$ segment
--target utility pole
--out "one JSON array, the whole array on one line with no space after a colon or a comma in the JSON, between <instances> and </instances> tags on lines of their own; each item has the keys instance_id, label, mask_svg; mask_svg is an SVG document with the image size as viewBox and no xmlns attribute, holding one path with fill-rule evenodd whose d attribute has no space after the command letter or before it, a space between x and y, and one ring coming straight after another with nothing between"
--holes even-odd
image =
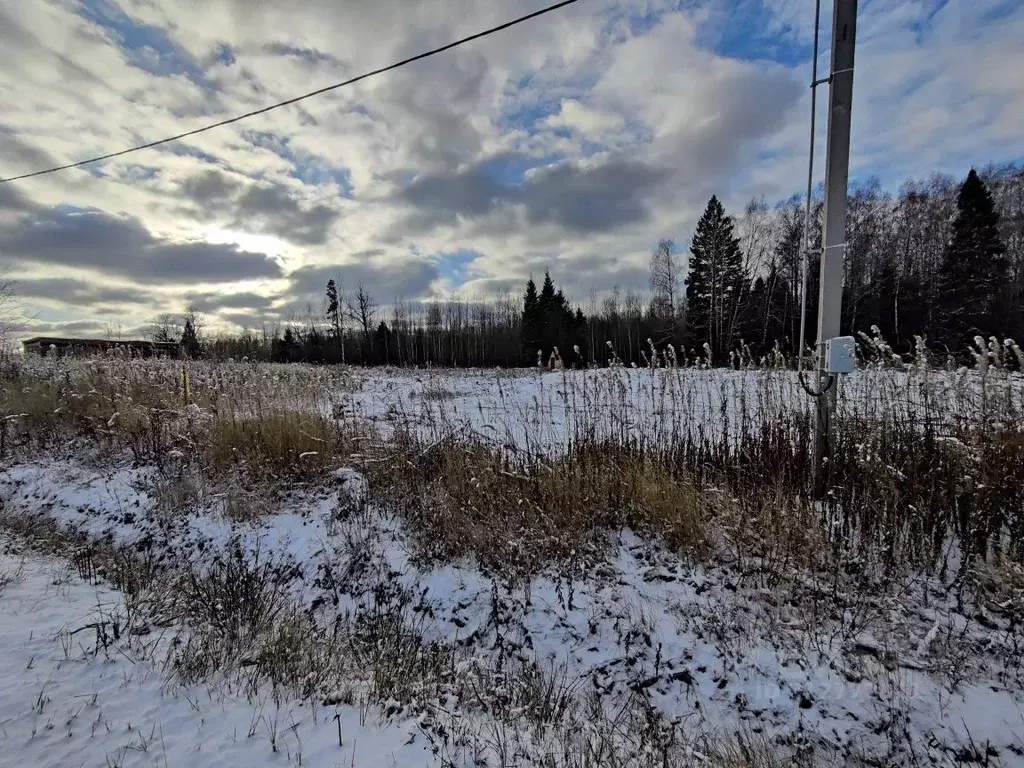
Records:
<instances>
[{"instance_id":1,"label":"utility pole","mask_svg":"<svg viewBox=\"0 0 1024 768\"><path fill-rule=\"evenodd\" d=\"M829 104L825 185L823 250L821 258L817 341L819 390L813 460L815 497L820 498L824 495L830 450L830 423L836 400L836 379L826 352L826 343L840 335L840 325L844 260L846 245L845 231L851 128L857 0L834 0Z\"/></svg>"}]
</instances>

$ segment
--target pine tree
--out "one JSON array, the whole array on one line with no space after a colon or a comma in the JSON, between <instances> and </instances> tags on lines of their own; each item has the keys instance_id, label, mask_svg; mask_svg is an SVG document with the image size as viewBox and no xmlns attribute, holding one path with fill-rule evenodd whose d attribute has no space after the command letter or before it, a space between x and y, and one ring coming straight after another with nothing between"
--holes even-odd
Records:
<instances>
[{"instance_id":1,"label":"pine tree","mask_svg":"<svg viewBox=\"0 0 1024 768\"><path fill-rule=\"evenodd\" d=\"M197 359L200 355L200 345L195 325L191 317L186 317L180 342L180 346L182 351L185 356L191 359Z\"/></svg>"},{"instance_id":2,"label":"pine tree","mask_svg":"<svg viewBox=\"0 0 1024 768\"><path fill-rule=\"evenodd\" d=\"M740 244L733 231L733 222L716 196L712 196L698 223L692 242L686 286L686 304L689 344L699 350L705 342L709 345L714 359L721 359L728 351L733 341L733 310L744 280L744 274Z\"/></svg>"},{"instance_id":3,"label":"pine tree","mask_svg":"<svg viewBox=\"0 0 1024 768\"><path fill-rule=\"evenodd\" d=\"M327 284L326 295L327 306L326 309L326 318L330 321L332 328L336 328L340 323L339 300L336 285L334 279L329 279Z\"/></svg>"},{"instance_id":4,"label":"pine tree","mask_svg":"<svg viewBox=\"0 0 1024 768\"><path fill-rule=\"evenodd\" d=\"M999 216L990 193L973 167L960 189L957 201L957 213L952 225L951 237L944 252L939 277L939 301L942 318L943 340L949 348L956 349L967 343L973 335L979 334L986 337L999 332L999 297L1002 293L1007 273L1006 250L999 233Z\"/></svg>"}]
</instances>

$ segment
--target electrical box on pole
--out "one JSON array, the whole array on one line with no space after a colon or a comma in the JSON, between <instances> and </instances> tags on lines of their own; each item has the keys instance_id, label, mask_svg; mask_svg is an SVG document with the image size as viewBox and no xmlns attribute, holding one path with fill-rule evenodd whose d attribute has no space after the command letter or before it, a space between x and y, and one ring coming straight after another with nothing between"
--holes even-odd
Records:
<instances>
[{"instance_id":1,"label":"electrical box on pole","mask_svg":"<svg viewBox=\"0 0 1024 768\"><path fill-rule=\"evenodd\" d=\"M829 371L831 349L848 348L839 342L844 260L846 244L845 234L851 127L857 0L834 0L829 99L825 186L823 245L820 270L818 328L817 332L819 388L825 393L818 397L817 418L813 458L815 494L820 497L825 493L825 478L829 453L829 429L836 396L835 372Z\"/></svg>"},{"instance_id":2,"label":"electrical box on pole","mask_svg":"<svg viewBox=\"0 0 1024 768\"><path fill-rule=\"evenodd\" d=\"M823 369L824 373L832 375L852 373L855 368L856 342L853 336L846 336L842 337L836 337L826 340L824 346L824 362Z\"/></svg>"}]
</instances>

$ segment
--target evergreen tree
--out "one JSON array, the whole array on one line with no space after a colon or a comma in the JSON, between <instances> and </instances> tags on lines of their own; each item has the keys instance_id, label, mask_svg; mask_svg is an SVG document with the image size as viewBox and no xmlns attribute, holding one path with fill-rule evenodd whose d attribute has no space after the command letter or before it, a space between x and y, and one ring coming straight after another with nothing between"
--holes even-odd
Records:
<instances>
[{"instance_id":1,"label":"evergreen tree","mask_svg":"<svg viewBox=\"0 0 1024 768\"><path fill-rule=\"evenodd\" d=\"M686 304L689 345L699 351L705 342L709 345L714 360L720 360L728 351L733 341L733 310L744 280L744 273L739 240L734 236L733 223L716 196L712 196L698 223L692 242L686 286Z\"/></svg>"},{"instance_id":2,"label":"evergreen tree","mask_svg":"<svg viewBox=\"0 0 1024 768\"><path fill-rule=\"evenodd\" d=\"M180 342L181 351L187 358L196 359L200 356L200 344L194 322L191 317L186 317Z\"/></svg>"},{"instance_id":3,"label":"evergreen tree","mask_svg":"<svg viewBox=\"0 0 1024 768\"><path fill-rule=\"evenodd\" d=\"M316 363L323 363L325 359L324 348L324 344L325 340L324 335L317 327L310 325L305 334L300 355L305 362Z\"/></svg>"},{"instance_id":4,"label":"evergreen tree","mask_svg":"<svg viewBox=\"0 0 1024 768\"><path fill-rule=\"evenodd\" d=\"M292 327L287 327L283 337L275 335L272 342L271 358L275 362L285 363L298 361L301 356L301 348Z\"/></svg>"},{"instance_id":5,"label":"evergreen tree","mask_svg":"<svg viewBox=\"0 0 1024 768\"><path fill-rule=\"evenodd\" d=\"M545 278L541 290L538 303L540 315L546 323L549 319L557 304L556 294L554 284L549 272L545 270ZM546 333L541 336L545 342L548 341Z\"/></svg>"},{"instance_id":6,"label":"evergreen tree","mask_svg":"<svg viewBox=\"0 0 1024 768\"><path fill-rule=\"evenodd\" d=\"M541 316L538 294L535 282L531 277L528 281L524 295L522 317L520 333L525 362L530 363L534 361L541 342L541 333L543 322Z\"/></svg>"},{"instance_id":7,"label":"evergreen tree","mask_svg":"<svg viewBox=\"0 0 1024 768\"><path fill-rule=\"evenodd\" d=\"M961 348L975 334L986 336L1000 332L999 303L1007 273L1006 250L999 233L999 216L989 191L974 169L971 169L959 192L951 236L944 253L939 276L939 301L942 319L943 340L950 349Z\"/></svg>"},{"instance_id":8,"label":"evergreen tree","mask_svg":"<svg viewBox=\"0 0 1024 768\"><path fill-rule=\"evenodd\" d=\"M391 348L391 331L388 327L385 321L381 320L375 332L376 349L378 356L378 362L382 362L385 364L390 364Z\"/></svg>"},{"instance_id":9,"label":"evergreen tree","mask_svg":"<svg viewBox=\"0 0 1024 768\"><path fill-rule=\"evenodd\" d=\"M570 344L569 337L573 322L573 315L562 290L558 289L553 298L546 318L547 340L546 354L550 354L556 346L564 360L570 351Z\"/></svg>"},{"instance_id":10,"label":"evergreen tree","mask_svg":"<svg viewBox=\"0 0 1024 768\"><path fill-rule=\"evenodd\" d=\"M328 279L326 294L326 317L330 325L336 354L339 360L344 364L344 348L341 324L341 304L339 294L334 279Z\"/></svg>"},{"instance_id":11,"label":"evergreen tree","mask_svg":"<svg viewBox=\"0 0 1024 768\"><path fill-rule=\"evenodd\" d=\"M326 311L326 316L331 325L332 329L337 329L340 325L340 306L338 293L334 279L329 279L327 284L326 295L326 300L327 304Z\"/></svg>"},{"instance_id":12,"label":"evergreen tree","mask_svg":"<svg viewBox=\"0 0 1024 768\"><path fill-rule=\"evenodd\" d=\"M292 328L288 327L285 331L282 344L283 352L283 358L285 362L295 362L299 356L299 346Z\"/></svg>"},{"instance_id":13,"label":"evergreen tree","mask_svg":"<svg viewBox=\"0 0 1024 768\"><path fill-rule=\"evenodd\" d=\"M584 367L587 363L586 358L587 320L581 308L577 308L572 316L572 320L571 357L567 355L566 359L571 361L571 364L575 367Z\"/></svg>"}]
</instances>

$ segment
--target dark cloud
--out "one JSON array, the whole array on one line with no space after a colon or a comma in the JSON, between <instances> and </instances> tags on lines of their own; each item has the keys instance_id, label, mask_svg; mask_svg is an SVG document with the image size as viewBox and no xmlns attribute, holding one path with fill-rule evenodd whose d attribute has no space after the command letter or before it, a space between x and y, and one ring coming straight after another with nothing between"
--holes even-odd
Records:
<instances>
[{"instance_id":1,"label":"dark cloud","mask_svg":"<svg viewBox=\"0 0 1024 768\"><path fill-rule=\"evenodd\" d=\"M152 304L156 299L154 294L142 287L127 287L107 286L87 282L73 278L33 278L17 280L18 295L27 299L43 299L62 302L69 305L95 308L102 305L140 304Z\"/></svg>"},{"instance_id":2,"label":"dark cloud","mask_svg":"<svg viewBox=\"0 0 1024 768\"><path fill-rule=\"evenodd\" d=\"M361 284L379 303L387 303L397 298L412 298L428 296L432 282L438 278L438 270L436 264L420 259L405 259L397 262L383 261L378 258L379 251L356 255L359 261L335 266L302 268L289 275L292 285L290 292L303 306L310 296L320 297L325 293L327 280L336 279L345 294L353 293Z\"/></svg>"},{"instance_id":3,"label":"dark cloud","mask_svg":"<svg viewBox=\"0 0 1024 768\"><path fill-rule=\"evenodd\" d=\"M23 339L39 336L49 336L79 338L93 338L116 337L128 339L133 338L146 338L149 328L144 325L139 325L124 327L106 320L89 319L51 322L33 322L23 328L19 335Z\"/></svg>"},{"instance_id":4,"label":"dark cloud","mask_svg":"<svg viewBox=\"0 0 1024 768\"><path fill-rule=\"evenodd\" d=\"M271 329L277 329L281 324L283 319L274 314L266 313L256 313L249 311L239 310L218 313L218 317L225 321L246 329L254 329L264 327Z\"/></svg>"},{"instance_id":5,"label":"dark cloud","mask_svg":"<svg viewBox=\"0 0 1024 768\"><path fill-rule=\"evenodd\" d=\"M560 281L568 293L580 301L591 292L605 292L617 287L624 289L636 288L647 289L649 280L649 266L646 260L640 263L617 258L611 258L606 254L589 253L562 257L558 263Z\"/></svg>"},{"instance_id":6,"label":"dark cloud","mask_svg":"<svg viewBox=\"0 0 1024 768\"><path fill-rule=\"evenodd\" d=\"M463 288L471 295L489 295L505 293L521 294L530 275L539 283L548 269L556 284L576 304L585 303L593 293L599 294L618 288L624 291L634 289L646 290L649 280L649 265L646 257L634 258L612 257L606 253L565 254L553 252L545 254L507 254L501 260L502 270L521 277L479 277L468 280Z\"/></svg>"},{"instance_id":7,"label":"dark cloud","mask_svg":"<svg viewBox=\"0 0 1024 768\"><path fill-rule=\"evenodd\" d=\"M41 208L19 191L14 184L10 183L0 185L0 223L5 215L17 214L27 212L33 212L40 211Z\"/></svg>"},{"instance_id":8,"label":"dark cloud","mask_svg":"<svg viewBox=\"0 0 1024 768\"><path fill-rule=\"evenodd\" d=\"M311 65L311 69L316 66L327 65L341 69L345 69L348 65L335 55L313 48L302 47L280 42L275 42L263 45L263 50L270 54L295 59Z\"/></svg>"},{"instance_id":9,"label":"dark cloud","mask_svg":"<svg viewBox=\"0 0 1024 768\"><path fill-rule=\"evenodd\" d=\"M235 193L240 186L238 182L217 170L209 170L203 173L192 176L181 183L180 191L182 195L202 205L218 205Z\"/></svg>"},{"instance_id":10,"label":"dark cloud","mask_svg":"<svg viewBox=\"0 0 1024 768\"><path fill-rule=\"evenodd\" d=\"M186 304L197 311L204 313L217 313L222 310L231 309L253 310L262 312L268 310L281 297L273 296L265 296L251 292L228 293L212 292L194 293L186 295Z\"/></svg>"},{"instance_id":11,"label":"dark cloud","mask_svg":"<svg viewBox=\"0 0 1024 768\"><path fill-rule=\"evenodd\" d=\"M10 129L0 125L0 157L5 165L12 164L29 169L41 169L58 165L54 157L48 153L31 145L20 138Z\"/></svg>"},{"instance_id":12,"label":"dark cloud","mask_svg":"<svg viewBox=\"0 0 1024 768\"><path fill-rule=\"evenodd\" d=\"M641 162L617 158L593 167L583 167L575 163L566 163L542 170L530 178L526 191L528 218L533 223L554 223L576 232L602 232L647 220L649 213L648 204L661 183L670 175L668 169L652 167Z\"/></svg>"},{"instance_id":13,"label":"dark cloud","mask_svg":"<svg viewBox=\"0 0 1024 768\"><path fill-rule=\"evenodd\" d=\"M320 245L326 242L331 227L338 218L338 212L329 206L322 204L304 208L283 185L264 186L253 184L245 184L217 170L210 170L187 179L179 186L179 195L196 204L192 214L204 220L227 220L234 226L265 234L271 234L293 243L304 245Z\"/></svg>"},{"instance_id":14,"label":"dark cloud","mask_svg":"<svg viewBox=\"0 0 1024 768\"><path fill-rule=\"evenodd\" d=\"M9 259L68 267L87 268L124 278L182 284L279 277L282 271L277 263L264 254L238 250L237 246L196 241L177 242L154 237L138 219L126 216L116 217L97 210L59 208L34 210L31 215L14 216L8 221L0 216L0 253ZM16 197L13 205L25 204Z\"/></svg>"},{"instance_id":15,"label":"dark cloud","mask_svg":"<svg viewBox=\"0 0 1024 768\"><path fill-rule=\"evenodd\" d=\"M524 206L528 222L535 224L554 224L575 232L604 232L646 220L649 215L649 202L669 175L669 170L622 158L612 158L594 166L568 162L538 170L526 176L519 185L501 183L493 177L495 164L527 159L507 155L497 158L489 158L461 172L420 176L398 194L397 198L418 210L408 221L411 227L422 229L438 223L454 223L457 219L483 217L505 204Z\"/></svg>"},{"instance_id":16,"label":"dark cloud","mask_svg":"<svg viewBox=\"0 0 1024 768\"><path fill-rule=\"evenodd\" d=\"M238 224L254 222L265 232L299 244L316 245L325 243L331 226L338 217L338 212L325 205L316 205L304 210L281 186L269 187L251 186L238 201Z\"/></svg>"},{"instance_id":17,"label":"dark cloud","mask_svg":"<svg viewBox=\"0 0 1024 768\"><path fill-rule=\"evenodd\" d=\"M519 190L498 183L483 172L480 165L459 173L420 176L398 194L399 199L423 211L433 214L437 223L452 223L460 216L484 216L501 202L519 199Z\"/></svg>"}]
</instances>

